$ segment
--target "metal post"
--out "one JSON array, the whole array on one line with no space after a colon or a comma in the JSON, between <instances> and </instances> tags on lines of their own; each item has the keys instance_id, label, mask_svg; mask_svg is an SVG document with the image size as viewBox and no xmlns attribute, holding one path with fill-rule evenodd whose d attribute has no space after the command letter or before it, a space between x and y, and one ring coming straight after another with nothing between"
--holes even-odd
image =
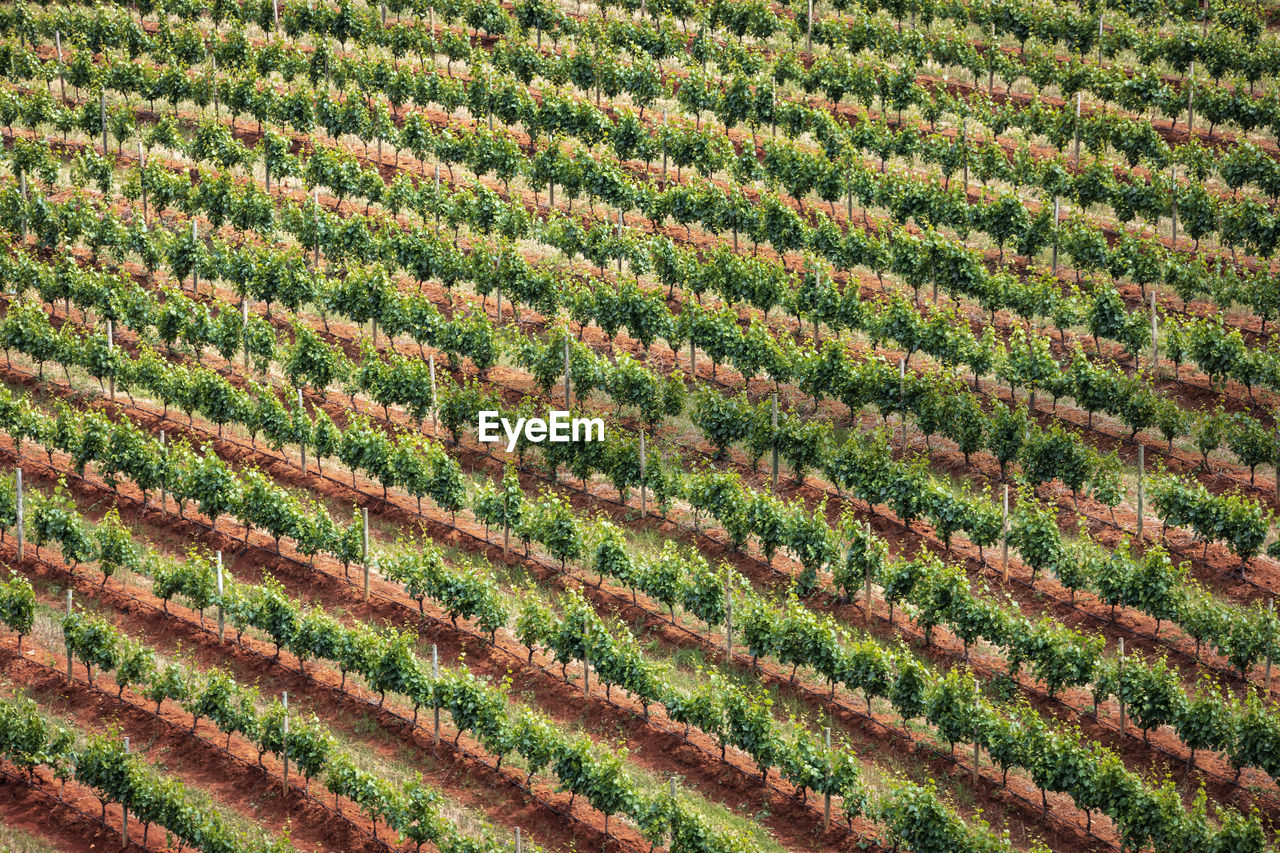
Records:
<instances>
[{"instance_id":1,"label":"metal post","mask_svg":"<svg viewBox=\"0 0 1280 853\"><path fill-rule=\"evenodd\" d=\"M675 776L672 776L670 780L670 795L673 800L677 797L677 780Z\"/></svg>"},{"instance_id":2,"label":"metal post","mask_svg":"<svg viewBox=\"0 0 1280 853\"><path fill-rule=\"evenodd\" d=\"M689 352L691 369L690 372L692 377L696 380L697 376L696 355L696 345L693 337L691 333L689 344Z\"/></svg>"},{"instance_id":3,"label":"metal post","mask_svg":"<svg viewBox=\"0 0 1280 853\"><path fill-rule=\"evenodd\" d=\"M775 389L772 396L771 417L772 432L771 449L771 456L772 470L771 483L773 491L777 491L779 472L779 455L777 438L778 430L778 404L777 393Z\"/></svg>"},{"instance_id":4,"label":"metal post","mask_svg":"<svg viewBox=\"0 0 1280 853\"><path fill-rule=\"evenodd\" d=\"M1264 678L1263 685L1264 693L1270 691L1271 684L1272 655L1271 650L1275 637L1274 624L1275 626L1275 602L1273 598L1268 603L1267 644L1267 652L1265 662Z\"/></svg>"},{"instance_id":5,"label":"metal post","mask_svg":"<svg viewBox=\"0 0 1280 853\"><path fill-rule=\"evenodd\" d=\"M142 140L138 140L138 152L143 223L143 231L149 230L149 220L148 205L145 174L145 154Z\"/></svg>"},{"instance_id":6,"label":"metal post","mask_svg":"<svg viewBox=\"0 0 1280 853\"><path fill-rule=\"evenodd\" d=\"M830 826L831 804L831 795L828 789L824 794L824 833L829 831ZM831 728L829 726L824 728L824 736L825 748L827 752L827 764L826 777L828 781L830 777Z\"/></svg>"},{"instance_id":7,"label":"metal post","mask_svg":"<svg viewBox=\"0 0 1280 853\"><path fill-rule=\"evenodd\" d=\"M1119 705L1119 730L1123 736L1126 726L1125 706L1123 701L1120 697L1121 686L1123 682L1123 676L1125 657L1125 645L1124 638L1120 637L1119 642L1118 677L1117 690L1117 698Z\"/></svg>"},{"instance_id":8,"label":"metal post","mask_svg":"<svg viewBox=\"0 0 1280 853\"><path fill-rule=\"evenodd\" d=\"M520 827L515 827L515 853L523 853L521 831Z\"/></svg>"},{"instance_id":9,"label":"metal post","mask_svg":"<svg viewBox=\"0 0 1280 853\"><path fill-rule=\"evenodd\" d=\"M273 29L278 32L279 28L279 13L278 0L272 0L273 12L273 21L274 25Z\"/></svg>"},{"instance_id":10,"label":"metal post","mask_svg":"<svg viewBox=\"0 0 1280 853\"><path fill-rule=\"evenodd\" d=\"M809 0L808 5L808 9L806 25L806 52L812 52L811 39L813 11L813 0Z\"/></svg>"},{"instance_id":11,"label":"metal post","mask_svg":"<svg viewBox=\"0 0 1280 853\"><path fill-rule=\"evenodd\" d=\"M590 694L590 674L591 668L589 654L584 652L583 661L584 670L583 671L583 692L584 698L589 698Z\"/></svg>"},{"instance_id":12,"label":"metal post","mask_svg":"<svg viewBox=\"0 0 1280 853\"><path fill-rule=\"evenodd\" d=\"M902 445L904 452L907 448L907 422L905 402L905 376L906 358L900 358L900 378L899 397L902 437Z\"/></svg>"},{"instance_id":13,"label":"metal post","mask_svg":"<svg viewBox=\"0 0 1280 853\"><path fill-rule=\"evenodd\" d=\"M969 153L967 145L967 120L962 120L961 133L961 137L963 173L963 187L966 198L968 197L969 181Z\"/></svg>"},{"instance_id":14,"label":"metal post","mask_svg":"<svg viewBox=\"0 0 1280 853\"><path fill-rule=\"evenodd\" d=\"M241 320L242 326L242 337L244 370L248 372L250 359L248 329L248 306L247 297L242 297L240 305Z\"/></svg>"},{"instance_id":15,"label":"metal post","mask_svg":"<svg viewBox=\"0 0 1280 853\"><path fill-rule=\"evenodd\" d=\"M621 244L624 225L624 216L621 208L619 208L619 218L617 228L617 239L619 244L618 248L617 265L617 271L620 276L622 268L623 253Z\"/></svg>"},{"instance_id":16,"label":"metal post","mask_svg":"<svg viewBox=\"0 0 1280 853\"><path fill-rule=\"evenodd\" d=\"M732 661L733 653L733 634L732 611L731 582L731 569L726 563L725 568L725 576L724 589L726 636L726 661Z\"/></svg>"},{"instance_id":17,"label":"metal post","mask_svg":"<svg viewBox=\"0 0 1280 853\"><path fill-rule=\"evenodd\" d=\"M289 764L288 751L289 717L287 691L282 691L282 703L284 711L282 733L282 742L281 749L283 765L283 790L287 796L288 790L288 780Z\"/></svg>"},{"instance_id":18,"label":"metal post","mask_svg":"<svg viewBox=\"0 0 1280 853\"><path fill-rule=\"evenodd\" d=\"M497 300L496 323L500 325L502 320L502 288L499 286L496 293Z\"/></svg>"},{"instance_id":19,"label":"metal post","mask_svg":"<svg viewBox=\"0 0 1280 853\"><path fill-rule=\"evenodd\" d=\"M1193 102L1193 91L1194 87L1192 78L1195 63L1193 59L1189 64L1188 69L1188 73L1185 81L1186 89L1186 101L1188 136L1193 134L1194 121Z\"/></svg>"},{"instance_id":20,"label":"metal post","mask_svg":"<svg viewBox=\"0 0 1280 853\"><path fill-rule=\"evenodd\" d=\"M1105 8L1099 8L1099 18L1097 38L1098 44L1098 65L1101 65L1103 57L1103 45L1102 41L1104 32L1104 20Z\"/></svg>"},{"instance_id":21,"label":"metal post","mask_svg":"<svg viewBox=\"0 0 1280 853\"><path fill-rule=\"evenodd\" d=\"M369 576L370 572L369 563L369 537L368 530L369 526L368 507L362 507L362 552L363 574L363 599L366 603L369 598Z\"/></svg>"},{"instance_id":22,"label":"metal post","mask_svg":"<svg viewBox=\"0 0 1280 853\"><path fill-rule=\"evenodd\" d=\"M128 834L128 809L127 805L122 804L122 847L126 849L129 845ZM129 736L123 736L123 748L125 755L130 754L130 740Z\"/></svg>"},{"instance_id":23,"label":"metal post","mask_svg":"<svg viewBox=\"0 0 1280 853\"><path fill-rule=\"evenodd\" d=\"M864 621L869 624L871 619L872 611L872 577L871 572L868 568L864 580ZM871 526L869 521L865 523L865 528L868 540L870 540L871 532Z\"/></svg>"},{"instance_id":24,"label":"metal post","mask_svg":"<svg viewBox=\"0 0 1280 853\"><path fill-rule=\"evenodd\" d=\"M106 319L106 329L107 347L109 356L114 350L114 329L112 319ZM114 370L108 375L108 390L110 402L114 403L116 398L115 391L115 381Z\"/></svg>"},{"instance_id":25,"label":"metal post","mask_svg":"<svg viewBox=\"0 0 1280 853\"><path fill-rule=\"evenodd\" d=\"M1171 167L1171 246L1176 252L1177 246L1178 216L1176 167Z\"/></svg>"},{"instance_id":26,"label":"metal post","mask_svg":"<svg viewBox=\"0 0 1280 853\"><path fill-rule=\"evenodd\" d=\"M1274 498L1275 503L1280 507L1280 422L1273 427L1273 444L1276 449L1277 457L1275 461L1275 472L1274 481L1275 485Z\"/></svg>"},{"instance_id":27,"label":"metal post","mask_svg":"<svg viewBox=\"0 0 1280 853\"><path fill-rule=\"evenodd\" d=\"M663 130L662 143L662 180L665 187L667 173L667 159L666 138L667 116L665 108L662 113L662 126Z\"/></svg>"},{"instance_id":28,"label":"metal post","mask_svg":"<svg viewBox=\"0 0 1280 853\"><path fill-rule=\"evenodd\" d=\"M647 487L645 479L646 473L646 432L642 430L640 434L639 460L640 474L640 500L641 514L642 518L647 517Z\"/></svg>"},{"instance_id":29,"label":"metal post","mask_svg":"<svg viewBox=\"0 0 1280 853\"><path fill-rule=\"evenodd\" d=\"M1144 445L1139 444L1138 449L1139 475L1138 474L1137 503L1136 542L1140 548L1143 542L1144 516L1144 496L1145 452Z\"/></svg>"},{"instance_id":30,"label":"metal post","mask_svg":"<svg viewBox=\"0 0 1280 853\"><path fill-rule=\"evenodd\" d=\"M26 175L25 171L20 171L18 177L20 195L24 204L24 209L21 217L20 230L21 241L25 243L27 236L27 223L26 218L25 203L27 199L26 180Z\"/></svg>"},{"instance_id":31,"label":"metal post","mask_svg":"<svg viewBox=\"0 0 1280 853\"><path fill-rule=\"evenodd\" d=\"M65 639L65 644L67 663L67 682L69 686L73 681L73 658L71 644L69 639ZM73 604L72 598L73 594L71 589L65 590L65 605L66 615L71 616Z\"/></svg>"},{"instance_id":32,"label":"metal post","mask_svg":"<svg viewBox=\"0 0 1280 853\"><path fill-rule=\"evenodd\" d=\"M438 234L440 227L440 168L437 164L434 171L434 186L433 205L435 209L435 228Z\"/></svg>"},{"instance_id":33,"label":"metal post","mask_svg":"<svg viewBox=\"0 0 1280 853\"><path fill-rule=\"evenodd\" d=\"M1060 207L1060 200L1055 196L1054 201L1053 225L1052 260L1052 273L1056 276L1058 269L1058 252L1059 248L1058 241L1058 230Z\"/></svg>"},{"instance_id":34,"label":"metal post","mask_svg":"<svg viewBox=\"0 0 1280 853\"><path fill-rule=\"evenodd\" d=\"M563 350L564 376L564 397L566 411L571 407L570 362L570 345L568 337L566 333Z\"/></svg>"},{"instance_id":35,"label":"metal post","mask_svg":"<svg viewBox=\"0 0 1280 853\"><path fill-rule=\"evenodd\" d=\"M1082 91L1077 92L1075 117L1074 156L1074 164L1078 169L1080 160L1080 143L1081 139L1080 126L1082 107Z\"/></svg>"},{"instance_id":36,"label":"metal post","mask_svg":"<svg viewBox=\"0 0 1280 853\"><path fill-rule=\"evenodd\" d=\"M1008 584L1009 578L1008 541L1009 525L1009 485L1005 484L1003 490L1002 520L1001 527L1001 563L1004 583Z\"/></svg>"},{"instance_id":37,"label":"metal post","mask_svg":"<svg viewBox=\"0 0 1280 853\"><path fill-rule=\"evenodd\" d=\"M438 435L438 413L439 409L438 402L436 382L436 374L434 352L429 355L429 368L431 387L432 409L431 408L432 420L432 432L433 436Z\"/></svg>"},{"instance_id":38,"label":"metal post","mask_svg":"<svg viewBox=\"0 0 1280 853\"><path fill-rule=\"evenodd\" d=\"M164 513L166 506L166 501L167 487L163 478L161 478L160 512ZM159 444L162 456L167 456L166 445L166 438L165 431L162 429L159 436Z\"/></svg>"},{"instance_id":39,"label":"metal post","mask_svg":"<svg viewBox=\"0 0 1280 853\"><path fill-rule=\"evenodd\" d=\"M198 240L198 226L197 221L193 218L191 222L191 238L194 245ZM193 278L193 293L198 294L198 264L194 264L192 272Z\"/></svg>"},{"instance_id":40,"label":"metal post","mask_svg":"<svg viewBox=\"0 0 1280 853\"><path fill-rule=\"evenodd\" d=\"M17 559L20 563L24 558L25 537L24 532L24 505L22 475L22 468L17 468L16 473L16 484L15 488L16 496L16 533Z\"/></svg>"},{"instance_id":41,"label":"metal post","mask_svg":"<svg viewBox=\"0 0 1280 853\"><path fill-rule=\"evenodd\" d=\"M1151 329L1152 341L1152 351L1151 368L1153 375L1158 366L1159 349L1158 346L1158 320L1156 310L1156 294L1153 287L1150 297Z\"/></svg>"},{"instance_id":42,"label":"metal post","mask_svg":"<svg viewBox=\"0 0 1280 853\"><path fill-rule=\"evenodd\" d=\"M60 96L62 104L66 102L65 87L65 78L63 64L63 56L61 44L60 31L55 30L55 45L58 64L58 73L60 88Z\"/></svg>"},{"instance_id":43,"label":"metal post","mask_svg":"<svg viewBox=\"0 0 1280 853\"><path fill-rule=\"evenodd\" d=\"M223 598L224 594L223 563L223 558L222 551L218 550L216 556L216 577L218 600L218 637L221 644L224 640L225 614Z\"/></svg>"},{"instance_id":44,"label":"metal post","mask_svg":"<svg viewBox=\"0 0 1280 853\"><path fill-rule=\"evenodd\" d=\"M320 254L319 221L320 215L318 197L318 187L313 187L313 223L316 233L316 241L314 249L313 264L313 269L318 270Z\"/></svg>"},{"instance_id":45,"label":"metal post","mask_svg":"<svg viewBox=\"0 0 1280 853\"><path fill-rule=\"evenodd\" d=\"M300 459L302 472L306 473L307 469L306 447L305 438L299 441L300 449ZM305 412L302 389L296 389L297 406L300 413L305 416Z\"/></svg>"},{"instance_id":46,"label":"metal post","mask_svg":"<svg viewBox=\"0 0 1280 853\"><path fill-rule=\"evenodd\" d=\"M440 711L438 706L433 709L434 721L434 746L438 747L440 740ZM438 659L438 652L437 645L432 643L432 676L433 682L439 678Z\"/></svg>"}]
</instances>

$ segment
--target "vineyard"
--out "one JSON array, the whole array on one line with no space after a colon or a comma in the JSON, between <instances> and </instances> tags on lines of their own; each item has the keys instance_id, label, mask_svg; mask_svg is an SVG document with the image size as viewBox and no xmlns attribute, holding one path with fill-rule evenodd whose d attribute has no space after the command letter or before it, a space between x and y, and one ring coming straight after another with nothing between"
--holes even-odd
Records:
<instances>
[{"instance_id":1,"label":"vineyard","mask_svg":"<svg viewBox=\"0 0 1280 853\"><path fill-rule=\"evenodd\" d=\"M1280 846L1280 401L1280 9L1267 0L788 0L139 0L129 3L0 3L0 850L751 853L876 850L885 853L1264 853ZM487 440L483 422L535 423L555 410L605 427L558 442L516 428Z\"/></svg>"}]
</instances>

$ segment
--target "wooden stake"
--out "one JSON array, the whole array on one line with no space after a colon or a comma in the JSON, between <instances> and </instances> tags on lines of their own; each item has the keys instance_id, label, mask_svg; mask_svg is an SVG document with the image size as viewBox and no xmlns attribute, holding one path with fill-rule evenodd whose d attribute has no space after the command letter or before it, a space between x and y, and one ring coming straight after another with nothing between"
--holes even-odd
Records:
<instances>
[{"instance_id":1,"label":"wooden stake","mask_svg":"<svg viewBox=\"0 0 1280 853\"><path fill-rule=\"evenodd\" d=\"M106 157L108 153L108 141L107 126L106 105L105 84L100 90L100 116L102 131L103 157Z\"/></svg>"},{"instance_id":2,"label":"wooden stake","mask_svg":"<svg viewBox=\"0 0 1280 853\"><path fill-rule=\"evenodd\" d=\"M1176 167L1171 167L1171 246L1175 251L1177 247L1178 215L1177 198L1177 190Z\"/></svg>"},{"instance_id":3,"label":"wooden stake","mask_svg":"<svg viewBox=\"0 0 1280 853\"><path fill-rule=\"evenodd\" d=\"M520 827L515 827L515 853L523 853L521 831Z\"/></svg>"},{"instance_id":4,"label":"wooden stake","mask_svg":"<svg viewBox=\"0 0 1280 853\"><path fill-rule=\"evenodd\" d=\"M808 0L808 9L806 25L806 52L811 53L812 49L811 35L812 33L813 6L813 0Z\"/></svg>"},{"instance_id":5,"label":"wooden stake","mask_svg":"<svg viewBox=\"0 0 1280 853\"><path fill-rule=\"evenodd\" d=\"M589 698L590 694L590 668L591 670L589 655L584 652L583 663L584 668L583 673L583 692L584 698Z\"/></svg>"}]
</instances>

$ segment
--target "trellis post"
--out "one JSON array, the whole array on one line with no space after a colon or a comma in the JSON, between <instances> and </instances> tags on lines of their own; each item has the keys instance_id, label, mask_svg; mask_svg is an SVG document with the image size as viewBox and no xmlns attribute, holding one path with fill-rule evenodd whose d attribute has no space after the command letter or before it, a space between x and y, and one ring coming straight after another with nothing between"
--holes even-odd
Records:
<instances>
[{"instance_id":1,"label":"trellis post","mask_svg":"<svg viewBox=\"0 0 1280 853\"><path fill-rule=\"evenodd\" d=\"M363 574L363 600L368 603L369 597L369 585L370 569L369 546L369 536L368 532L369 524L368 507L362 507L362 552Z\"/></svg>"},{"instance_id":2,"label":"trellis post","mask_svg":"<svg viewBox=\"0 0 1280 853\"><path fill-rule=\"evenodd\" d=\"M220 549L216 555L216 583L218 598L218 637L221 644L224 640L225 616L224 601L223 554Z\"/></svg>"},{"instance_id":3,"label":"trellis post","mask_svg":"<svg viewBox=\"0 0 1280 853\"><path fill-rule=\"evenodd\" d=\"M440 710L438 705L433 709L434 725L434 746L438 747L440 740ZM432 676L433 682L439 678L438 657L438 649L437 644L432 643Z\"/></svg>"},{"instance_id":4,"label":"trellis post","mask_svg":"<svg viewBox=\"0 0 1280 853\"><path fill-rule=\"evenodd\" d=\"M15 494L16 500L16 518L15 522L16 532L17 559L20 563L24 558L25 543L24 518L23 477L22 469L17 467L16 474Z\"/></svg>"},{"instance_id":5,"label":"trellis post","mask_svg":"<svg viewBox=\"0 0 1280 853\"><path fill-rule=\"evenodd\" d=\"M1001 561L1004 584L1008 584L1009 578L1008 539L1009 527L1009 487L1006 483L1003 488L1002 518L1001 525Z\"/></svg>"}]
</instances>

